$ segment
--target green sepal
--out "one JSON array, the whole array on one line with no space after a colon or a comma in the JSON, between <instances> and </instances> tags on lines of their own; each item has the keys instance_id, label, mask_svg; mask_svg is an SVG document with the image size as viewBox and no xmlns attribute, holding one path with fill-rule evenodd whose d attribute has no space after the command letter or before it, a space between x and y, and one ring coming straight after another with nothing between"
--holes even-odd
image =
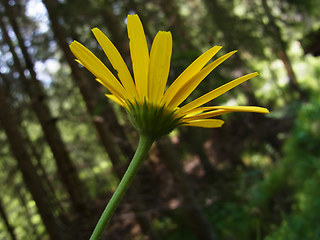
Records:
<instances>
[{"instance_id":1,"label":"green sepal","mask_svg":"<svg viewBox=\"0 0 320 240\"><path fill-rule=\"evenodd\" d=\"M164 106L156 106L152 104L148 103L144 100L142 104L136 101L133 103L129 101L128 104L129 109L128 111L130 120L134 126L139 132L140 134L151 137L155 139L161 136L169 134L175 128L182 124L181 117L177 117L176 111L172 111L167 110Z\"/></svg>"}]
</instances>

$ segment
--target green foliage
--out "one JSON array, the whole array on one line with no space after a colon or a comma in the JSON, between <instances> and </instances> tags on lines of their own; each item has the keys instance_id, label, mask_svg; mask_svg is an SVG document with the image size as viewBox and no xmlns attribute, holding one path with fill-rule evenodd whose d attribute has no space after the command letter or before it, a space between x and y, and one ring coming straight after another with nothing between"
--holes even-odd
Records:
<instances>
[{"instance_id":1,"label":"green foliage","mask_svg":"<svg viewBox=\"0 0 320 240\"><path fill-rule=\"evenodd\" d=\"M235 202L228 202L217 202L209 208L206 212L212 223L214 228L221 239L227 239L237 237L237 239L249 239L250 229L249 221L252 220L248 214L244 205L241 205Z\"/></svg>"},{"instance_id":2,"label":"green foliage","mask_svg":"<svg viewBox=\"0 0 320 240\"><path fill-rule=\"evenodd\" d=\"M172 211L166 216L155 221L154 225L156 230L160 233L163 239L174 240L184 239L189 240L194 240L196 239L194 235L194 234L190 228L190 226L186 220L186 217L184 213L181 208L179 208Z\"/></svg>"},{"instance_id":3,"label":"green foliage","mask_svg":"<svg viewBox=\"0 0 320 240\"><path fill-rule=\"evenodd\" d=\"M258 208L260 212L261 225L264 230L271 233L267 235L265 239L269 240L277 239L281 240L292 239L319 239L320 229L320 218L319 214L320 208L320 204L319 200L320 194L320 190L319 186L320 182L320 148L319 150L320 140L319 130L320 122L320 109L319 98L317 95L308 103L302 104L301 109L295 122L295 127L286 143L284 147L284 157L260 184L253 191L252 205ZM277 211L279 226L274 225L272 222L268 223L272 217L270 212L271 208Z\"/></svg>"}]
</instances>

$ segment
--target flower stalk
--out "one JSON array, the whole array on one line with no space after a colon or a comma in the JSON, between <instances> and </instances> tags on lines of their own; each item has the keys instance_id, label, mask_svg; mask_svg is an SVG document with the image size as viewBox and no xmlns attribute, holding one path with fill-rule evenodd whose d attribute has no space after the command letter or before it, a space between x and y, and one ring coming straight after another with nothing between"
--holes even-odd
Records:
<instances>
[{"instance_id":1,"label":"flower stalk","mask_svg":"<svg viewBox=\"0 0 320 240\"><path fill-rule=\"evenodd\" d=\"M124 195L131 184L133 179L140 167L143 161L147 155L155 139L152 137L144 135L140 135L138 146L135 154L130 163L128 168L125 173L117 188L106 207L99 220L89 240L98 240L103 232L104 229L108 223Z\"/></svg>"}]
</instances>

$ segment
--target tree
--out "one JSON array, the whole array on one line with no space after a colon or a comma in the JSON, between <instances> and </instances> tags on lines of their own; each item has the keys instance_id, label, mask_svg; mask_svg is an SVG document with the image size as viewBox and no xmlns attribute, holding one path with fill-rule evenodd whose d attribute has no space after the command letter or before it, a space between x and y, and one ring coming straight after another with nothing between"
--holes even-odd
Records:
<instances>
[{"instance_id":1,"label":"tree","mask_svg":"<svg viewBox=\"0 0 320 240\"><path fill-rule=\"evenodd\" d=\"M24 142L24 138L19 130L19 126L16 121L17 117L14 115L14 111L7 106L10 106L6 96L7 94L4 89L3 84L1 79L0 90L0 110L2 114L0 114L0 122L6 133L8 141L11 147L12 153L16 158L19 169L21 170L24 181L32 196L35 201L40 215L46 228L49 235L52 240L65 239L65 233L62 229L58 219L56 219L53 213L52 205L44 187L42 183L42 179L38 175L36 170L32 163L32 160L26 148L27 144Z\"/></svg>"},{"instance_id":2,"label":"tree","mask_svg":"<svg viewBox=\"0 0 320 240\"><path fill-rule=\"evenodd\" d=\"M70 195L73 207L78 214L81 215L86 212L87 207L86 204L86 196L84 188L85 185L81 183L76 169L69 156L69 154L63 141L57 126L56 120L52 115L50 110L46 102L46 95L40 82L37 78L33 63L29 55L18 25L15 19L14 11L7 1L2 1L6 11L10 23L18 41L18 44L22 52L23 57L26 64L26 68L30 74L30 78L26 77L24 70L17 55L13 44L2 19L1 20L1 28L4 38L9 46L14 62L15 67L19 73L22 84L30 98L32 107L42 127L46 139L50 147L56 161L59 173L62 181L65 185Z\"/></svg>"},{"instance_id":3,"label":"tree","mask_svg":"<svg viewBox=\"0 0 320 240\"><path fill-rule=\"evenodd\" d=\"M10 224L7 213L6 214L5 208L3 204L1 198L0 201L0 215L3 220L6 227L8 233L11 238L11 240L17 240L16 233L15 235L14 227Z\"/></svg>"}]
</instances>

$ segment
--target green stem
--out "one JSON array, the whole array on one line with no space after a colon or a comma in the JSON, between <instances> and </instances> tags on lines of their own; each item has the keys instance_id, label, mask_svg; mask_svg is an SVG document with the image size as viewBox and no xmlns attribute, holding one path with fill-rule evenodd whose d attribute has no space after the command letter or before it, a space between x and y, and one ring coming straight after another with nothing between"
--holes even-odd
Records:
<instances>
[{"instance_id":1,"label":"green stem","mask_svg":"<svg viewBox=\"0 0 320 240\"><path fill-rule=\"evenodd\" d=\"M140 166L144 159L148 153L154 141L154 138L147 136L141 135L137 149L135 154L132 160L119 185L110 200L100 218L89 240L98 240L100 237L103 231L113 214L120 202L125 193L130 185Z\"/></svg>"}]
</instances>

